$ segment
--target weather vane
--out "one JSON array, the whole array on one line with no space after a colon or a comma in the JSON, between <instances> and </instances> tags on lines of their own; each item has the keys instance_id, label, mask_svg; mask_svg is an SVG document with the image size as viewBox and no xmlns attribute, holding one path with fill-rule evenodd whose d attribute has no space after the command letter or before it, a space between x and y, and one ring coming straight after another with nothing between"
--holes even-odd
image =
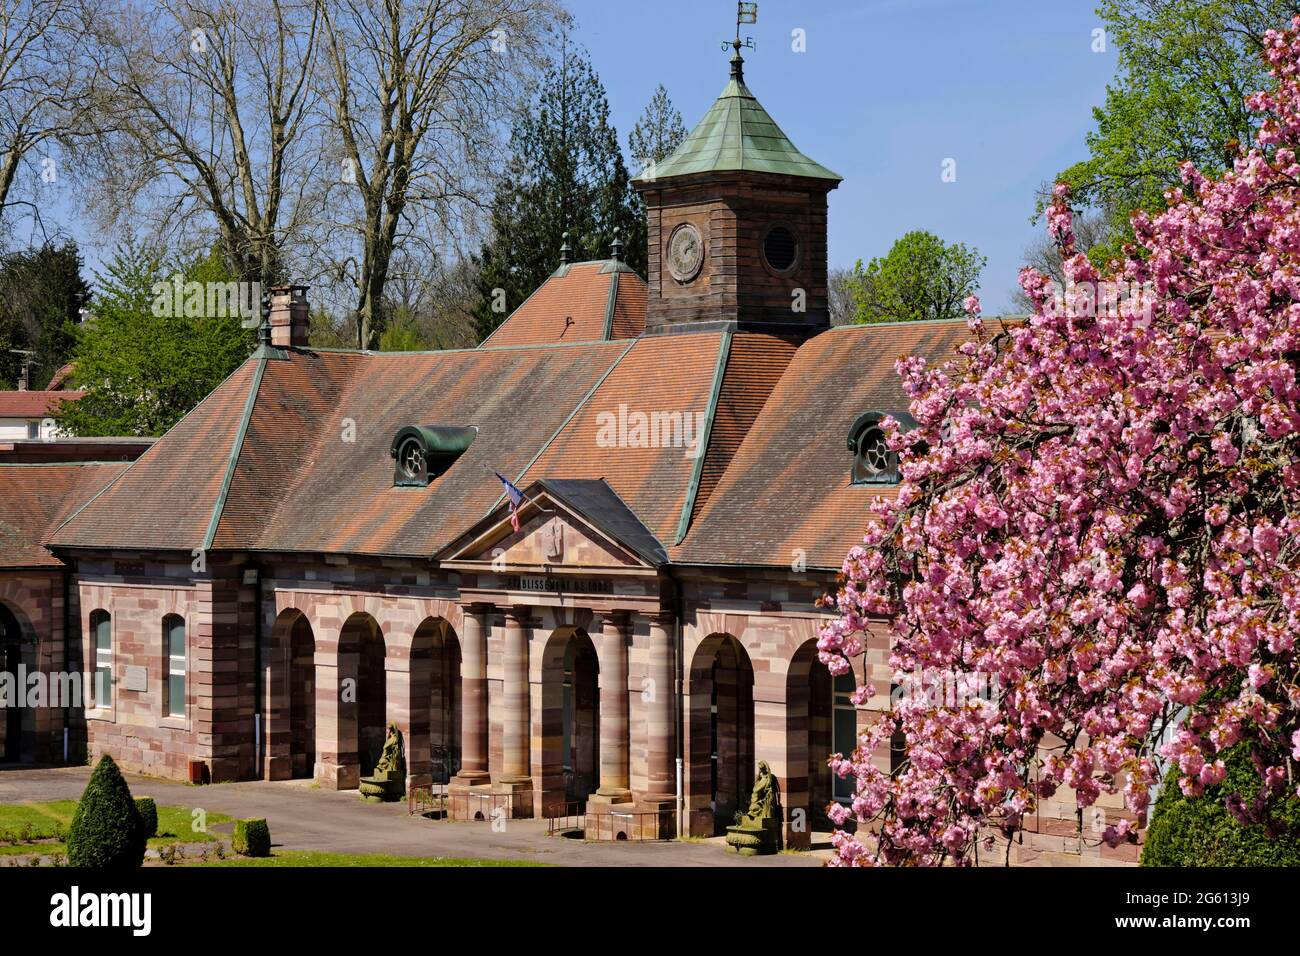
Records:
<instances>
[{"instance_id":1,"label":"weather vane","mask_svg":"<svg viewBox=\"0 0 1300 956\"><path fill-rule=\"evenodd\" d=\"M721 45L723 50L730 46L739 54L740 49L756 49L752 37L746 37L742 43L740 29L743 24L757 24L758 2L745 2L745 0L738 0L737 7L737 18L736 33L734 41L723 40Z\"/></svg>"}]
</instances>

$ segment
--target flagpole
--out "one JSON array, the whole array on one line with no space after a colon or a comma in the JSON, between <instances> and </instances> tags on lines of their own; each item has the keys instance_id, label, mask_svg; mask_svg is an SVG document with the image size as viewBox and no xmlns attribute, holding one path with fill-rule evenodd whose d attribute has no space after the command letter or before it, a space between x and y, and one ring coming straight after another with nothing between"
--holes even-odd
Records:
<instances>
[{"instance_id":1,"label":"flagpole","mask_svg":"<svg viewBox=\"0 0 1300 956\"><path fill-rule=\"evenodd\" d=\"M512 481L509 483L515 486L519 491L524 503L530 503L535 505L540 514L548 514L555 513L553 509L544 509L537 505L537 499L528 497L525 492ZM483 463L483 467L499 480L503 477L498 471ZM508 496L504 491L493 506L491 510L495 510Z\"/></svg>"}]
</instances>

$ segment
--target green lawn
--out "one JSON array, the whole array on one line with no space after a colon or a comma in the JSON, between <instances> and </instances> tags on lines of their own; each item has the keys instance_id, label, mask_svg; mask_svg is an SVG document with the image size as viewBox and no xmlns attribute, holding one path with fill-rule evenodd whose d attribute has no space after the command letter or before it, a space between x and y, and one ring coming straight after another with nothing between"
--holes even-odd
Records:
<instances>
[{"instance_id":1,"label":"green lawn","mask_svg":"<svg viewBox=\"0 0 1300 956\"><path fill-rule=\"evenodd\" d=\"M410 857L375 854L354 855L326 852L307 851L273 851L273 856L264 858L248 858L238 857L195 864L200 866L287 867L533 867L550 866L550 864L513 860L498 860L432 857Z\"/></svg>"},{"instance_id":2,"label":"green lawn","mask_svg":"<svg viewBox=\"0 0 1300 956\"><path fill-rule=\"evenodd\" d=\"M66 853L63 839L75 813L77 801L66 800L38 803L0 804L0 857L34 853ZM154 848L181 843L203 843L221 840L221 835L208 832L196 832L191 829L192 819L190 808L178 806L159 806L158 811L158 835L147 842ZM206 820L208 828L232 821L227 815L208 812Z\"/></svg>"}]
</instances>

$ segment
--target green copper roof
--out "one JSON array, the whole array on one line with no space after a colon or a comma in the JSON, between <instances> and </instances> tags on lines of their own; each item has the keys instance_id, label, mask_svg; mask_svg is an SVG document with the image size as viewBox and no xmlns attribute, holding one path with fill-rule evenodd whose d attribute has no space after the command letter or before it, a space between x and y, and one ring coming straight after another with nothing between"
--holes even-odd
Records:
<instances>
[{"instance_id":1,"label":"green copper roof","mask_svg":"<svg viewBox=\"0 0 1300 956\"><path fill-rule=\"evenodd\" d=\"M744 83L743 76L733 76L718 99L677 150L655 167L646 170L638 179L645 182L671 177L717 171L747 171L812 178L839 182L842 178L799 151L764 109Z\"/></svg>"}]
</instances>

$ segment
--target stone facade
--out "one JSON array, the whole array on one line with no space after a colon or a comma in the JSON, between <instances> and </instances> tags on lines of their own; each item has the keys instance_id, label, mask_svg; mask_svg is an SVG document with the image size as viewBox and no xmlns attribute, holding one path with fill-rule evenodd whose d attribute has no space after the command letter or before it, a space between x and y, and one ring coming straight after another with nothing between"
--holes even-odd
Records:
<instances>
[{"instance_id":1,"label":"stone facade","mask_svg":"<svg viewBox=\"0 0 1300 956\"><path fill-rule=\"evenodd\" d=\"M112 614L115 683L112 707L87 709L85 725L90 754L111 753L127 770L184 780L191 760L202 761L211 780L312 776L323 787L351 790L368 771L364 737L396 722L407 748L408 786L449 781L452 791L481 798L461 807L508 807L515 816L543 817L610 804L633 810L677 809L677 761L681 761L681 832L698 837L719 834L746 798L758 761L768 761L781 786L787 845L807 846L830 799L828 700L814 645L824 614L813 604L834 582L824 573L694 571L663 583L659 610L588 594L498 592L499 605L484 599L499 582L407 562L268 555L195 574L182 562L158 565L122 553L112 560L82 561L75 576L82 656L92 661L90 614L100 608ZM1136 847L1100 848L1087 828L1080 834L1070 794L1045 802L1012 852L1012 863L1135 862ZM183 617L189 634L186 714L165 717L162 696L165 655L162 620L171 613ZM582 668L565 664L571 642L591 651L594 692L585 696L568 688ZM880 641L868 650L867 665L878 688L890 687L886 648ZM294 630L308 634L310 666L295 668ZM856 713L859 728L890 701L883 692ZM147 690L125 689L127 667L147 670ZM378 641L380 667L366 674L364 648ZM363 716L375 694L383 696L382 710ZM433 755L456 750L457 768ZM1124 811L1107 805L1104 820L1113 823ZM304 708L314 711L308 724L294 718ZM294 759L309 749L310 767ZM260 599L260 629L252 620Z\"/></svg>"},{"instance_id":2,"label":"stone facade","mask_svg":"<svg viewBox=\"0 0 1300 956\"><path fill-rule=\"evenodd\" d=\"M62 675L79 674L66 655L64 636L64 573L57 569L0 570L0 618L5 667L15 678L14 692L25 693L32 688L16 686L19 663L27 675L43 674L47 695ZM0 711L0 755L8 755L22 762L56 762L64 758L65 730L78 711L75 707L49 706L53 698L44 698L45 706L26 706L40 699L26 697L12 714L6 709ZM69 736L69 748L75 747L75 738ZM76 749L70 749L68 756L75 757Z\"/></svg>"}]
</instances>

